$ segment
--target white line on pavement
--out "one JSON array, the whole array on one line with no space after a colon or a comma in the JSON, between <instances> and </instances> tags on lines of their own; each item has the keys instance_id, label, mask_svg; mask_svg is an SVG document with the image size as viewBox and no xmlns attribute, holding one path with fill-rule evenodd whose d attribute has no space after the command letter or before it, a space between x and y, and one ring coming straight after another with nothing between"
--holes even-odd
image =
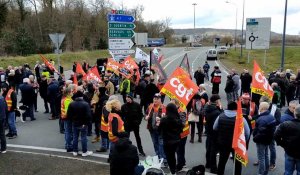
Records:
<instances>
[{"instance_id":1,"label":"white line on pavement","mask_svg":"<svg viewBox=\"0 0 300 175\"><path fill-rule=\"evenodd\" d=\"M25 151L9 150L8 151L8 152L23 153L27 154L40 155L44 156L53 157L68 159L82 161L93 163L104 165L110 165L107 163L102 162L98 161L95 161L86 159L71 157L65 156L55 155L53 154L39 153Z\"/></svg>"},{"instance_id":2,"label":"white line on pavement","mask_svg":"<svg viewBox=\"0 0 300 175\"><path fill-rule=\"evenodd\" d=\"M7 144L8 147L17 148L28 149L37 150L46 151L59 152L66 153L66 150L64 149L53 148L43 147L33 146L21 145L11 144ZM101 158L108 158L108 155L102 154L95 154L95 153L92 155L90 156Z\"/></svg>"},{"instance_id":3,"label":"white line on pavement","mask_svg":"<svg viewBox=\"0 0 300 175\"><path fill-rule=\"evenodd\" d=\"M165 69L172 63L179 58L181 58L185 53L181 54L178 54L174 56L173 55L174 59L170 61L167 65L162 68Z\"/></svg>"}]
</instances>

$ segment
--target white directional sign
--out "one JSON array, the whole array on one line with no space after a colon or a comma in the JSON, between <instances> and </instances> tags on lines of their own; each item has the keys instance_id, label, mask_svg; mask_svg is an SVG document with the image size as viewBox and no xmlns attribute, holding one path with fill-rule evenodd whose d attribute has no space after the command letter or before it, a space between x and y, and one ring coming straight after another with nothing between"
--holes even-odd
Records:
<instances>
[{"instance_id":1,"label":"white directional sign","mask_svg":"<svg viewBox=\"0 0 300 175\"><path fill-rule=\"evenodd\" d=\"M49 34L49 36L51 40L54 44L57 50L59 47L60 47L65 37L65 34L55 33L53 34Z\"/></svg>"},{"instance_id":2,"label":"white directional sign","mask_svg":"<svg viewBox=\"0 0 300 175\"><path fill-rule=\"evenodd\" d=\"M109 39L109 49L115 50L120 49L131 49L131 48L134 44L131 39Z\"/></svg>"},{"instance_id":3,"label":"white directional sign","mask_svg":"<svg viewBox=\"0 0 300 175\"><path fill-rule=\"evenodd\" d=\"M271 18L247 18L246 21L246 49L269 49L270 45L271 31Z\"/></svg>"},{"instance_id":4,"label":"white directional sign","mask_svg":"<svg viewBox=\"0 0 300 175\"><path fill-rule=\"evenodd\" d=\"M135 53L135 50L111 50L109 51L113 54L122 54L126 55L127 53L127 55Z\"/></svg>"}]
</instances>

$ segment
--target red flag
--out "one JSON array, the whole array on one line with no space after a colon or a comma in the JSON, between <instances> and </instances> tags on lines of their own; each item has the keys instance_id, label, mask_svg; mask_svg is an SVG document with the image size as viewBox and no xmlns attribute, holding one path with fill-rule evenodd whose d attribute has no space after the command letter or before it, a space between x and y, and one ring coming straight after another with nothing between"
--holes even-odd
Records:
<instances>
[{"instance_id":1,"label":"red flag","mask_svg":"<svg viewBox=\"0 0 300 175\"><path fill-rule=\"evenodd\" d=\"M232 147L235 151L235 156L236 160L240 161L244 166L246 166L248 162L248 157L247 153L246 140L244 130L244 121L241 104L240 98L237 103L238 107L237 109L237 113L235 123L234 133L233 138Z\"/></svg>"},{"instance_id":2,"label":"red flag","mask_svg":"<svg viewBox=\"0 0 300 175\"><path fill-rule=\"evenodd\" d=\"M95 67L91 68L88 72L83 78L84 79L86 79L88 81L92 81L92 83L98 83L102 82L100 75L98 71L97 67Z\"/></svg>"},{"instance_id":3,"label":"red flag","mask_svg":"<svg viewBox=\"0 0 300 175\"><path fill-rule=\"evenodd\" d=\"M58 73L58 72L54 66L47 60L47 58L40 54L40 56L42 59L44 63L50 70L55 72Z\"/></svg>"},{"instance_id":4,"label":"red flag","mask_svg":"<svg viewBox=\"0 0 300 175\"><path fill-rule=\"evenodd\" d=\"M179 66L180 67L184 69L189 75L192 80L192 78L190 68L189 62L188 58L187 53L186 53L183 58Z\"/></svg>"},{"instance_id":5,"label":"red flag","mask_svg":"<svg viewBox=\"0 0 300 175\"><path fill-rule=\"evenodd\" d=\"M251 92L254 93L269 97L271 99L273 98L274 92L271 86L270 86L268 81L264 75L263 72L259 66L254 59L253 75L251 76L253 77L251 87Z\"/></svg>"},{"instance_id":6,"label":"red flag","mask_svg":"<svg viewBox=\"0 0 300 175\"><path fill-rule=\"evenodd\" d=\"M123 62L121 66L119 68L119 73L123 76L129 79L132 75L133 76L134 71L132 70L136 69L138 72L139 68L135 61L129 56L123 61Z\"/></svg>"},{"instance_id":7,"label":"red flag","mask_svg":"<svg viewBox=\"0 0 300 175\"><path fill-rule=\"evenodd\" d=\"M77 75L78 74L74 73L73 78L73 84L78 85Z\"/></svg>"},{"instance_id":8,"label":"red flag","mask_svg":"<svg viewBox=\"0 0 300 175\"><path fill-rule=\"evenodd\" d=\"M76 63L76 73L79 73L83 75L84 77L86 74L83 69L80 63Z\"/></svg>"}]
</instances>

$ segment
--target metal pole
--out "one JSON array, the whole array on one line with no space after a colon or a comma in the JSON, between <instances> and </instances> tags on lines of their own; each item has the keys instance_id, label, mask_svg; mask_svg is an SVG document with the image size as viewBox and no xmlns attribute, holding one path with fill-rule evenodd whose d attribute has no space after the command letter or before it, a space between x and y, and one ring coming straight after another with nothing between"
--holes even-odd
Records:
<instances>
[{"instance_id":1,"label":"metal pole","mask_svg":"<svg viewBox=\"0 0 300 175\"><path fill-rule=\"evenodd\" d=\"M243 0L243 9L242 24L242 29L241 42L240 59L242 59L243 55L243 42L244 28L244 16L245 4L245 0Z\"/></svg>"},{"instance_id":2,"label":"metal pole","mask_svg":"<svg viewBox=\"0 0 300 175\"><path fill-rule=\"evenodd\" d=\"M59 33L56 33L57 41L56 49L57 53L58 69L58 72L60 72L60 62L59 49Z\"/></svg>"},{"instance_id":3,"label":"metal pole","mask_svg":"<svg viewBox=\"0 0 300 175\"><path fill-rule=\"evenodd\" d=\"M285 37L286 33L286 22L287 12L287 8L288 0L286 0L285 2L285 6L284 21L283 35L282 42L282 46L281 61L281 68L282 72L284 68L285 54L285 39L286 35Z\"/></svg>"},{"instance_id":4,"label":"metal pole","mask_svg":"<svg viewBox=\"0 0 300 175\"><path fill-rule=\"evenodd\" d=\"M198 4L194 3L192 4L194 7L194 30L195 28L195 6Z\"/></svg>"},{"instance_id":5,"label":"metal pole","mask_svg":"<svg viewBox=\"0 0 300 175\"><path fill-rule=\"evenodd\" d=\"M238 13L238 9L236 5L236 19L235 32L235 52L237 48L236 49L237 37L237 21Z\"/></svg>"}]
</instances>

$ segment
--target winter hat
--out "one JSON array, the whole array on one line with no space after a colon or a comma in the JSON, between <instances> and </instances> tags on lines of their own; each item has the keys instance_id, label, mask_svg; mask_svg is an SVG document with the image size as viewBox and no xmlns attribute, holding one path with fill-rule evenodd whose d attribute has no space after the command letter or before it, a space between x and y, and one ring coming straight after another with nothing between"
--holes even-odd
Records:
<instances>
[{"instance_id":1,"label":"winter hat","mask_svg":"<svg viewBox=\"0 0 300 175\"><path fill-rule=\"evenodd\" d=\"M130 98L132 101L134 99L132 95L131 94L127 94L126 97Z\"/></svg>"}]
</instances>

